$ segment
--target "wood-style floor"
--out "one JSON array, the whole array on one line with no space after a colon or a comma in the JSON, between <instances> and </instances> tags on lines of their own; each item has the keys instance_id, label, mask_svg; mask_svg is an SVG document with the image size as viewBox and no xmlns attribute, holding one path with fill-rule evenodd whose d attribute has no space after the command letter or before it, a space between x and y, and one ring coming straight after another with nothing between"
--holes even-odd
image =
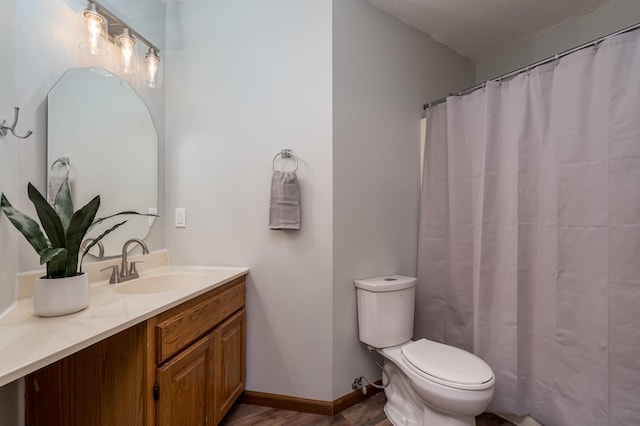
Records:
<instances>
[{"instance_id":1,"label":"wood-style floor","mask_svg":"<svg viewBox=\"0 0 640 426\"><path fill-rule=\"evenodd\" d=\"M247 426L251 425L288 426L370 426L392 426L391 422L385 416L383 408L386 401L384 393L381 392L371 398L344 411L332 417L328 416L291 411L259 406L238 403L230 411L220 425L225 426ZM476 418L476 426L506 426L513 424L495 415L486 413Z\"/></svg>"}]
</instances>

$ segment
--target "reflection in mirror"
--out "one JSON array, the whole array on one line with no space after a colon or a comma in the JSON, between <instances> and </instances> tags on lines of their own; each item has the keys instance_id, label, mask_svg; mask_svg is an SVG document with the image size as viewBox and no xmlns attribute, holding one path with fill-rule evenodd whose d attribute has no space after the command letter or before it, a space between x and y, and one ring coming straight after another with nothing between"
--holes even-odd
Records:
<instances>
[{"instance_id":1,"label":"reflection in mirror","mask_svg":"<svg viewBox=\"0 0 640 426\"><path fill-rule=\"evenodd\" d=\"M100 195L101 203L97 217L102 217L122 211L131 210L141 213L157 213L157 153L158 137L148 108L128 82L101 68L68 69L48 94L48 166L49 186L54 188L62 175L68 174L75 208L79 208L96 195ZM129 215L110 219L92 229L86 237L90 238L99 235L105 230L126 219L126 223L103 239L105 256L120 255L124 241L133 238L145 239L154 221L153 217ZM68 168L60 161L55 161L68 158ZM97 255L99 249L95 246L92 254Z\"/></svg>"}]
</instances>

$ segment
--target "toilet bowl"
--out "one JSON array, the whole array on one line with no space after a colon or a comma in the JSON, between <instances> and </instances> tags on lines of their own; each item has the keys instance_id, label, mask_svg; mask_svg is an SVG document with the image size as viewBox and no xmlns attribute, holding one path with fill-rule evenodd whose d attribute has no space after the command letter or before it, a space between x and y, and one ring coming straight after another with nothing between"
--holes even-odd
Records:
<instances>
[{"instance_id":1,"label":"toilet bowl","mask_svg":"<svg viewBox=\"0 0 640 426\"><path fill-rule=\"evenodd\" d=\"M494 393L495 377L489 365L475 355L458 348L425 339L412 340L416 278L397 275L355 280L357 292L359 332L360 340L376 350L385 358L385 369L390 376L385 388L386 398L385 413L394 425L475 426L475 416L483 412L490 403Z\"/></svg>"},{"instance_id":2,"label":"toilet bowl","mask_svg":"<svg viewBox=\"0 0 640 426\"><path fill-rule=\"evenodd\" d=\"M472 354L457 348L424 339L410 341L402 345L377 350L385 359L385 367L390 375L390 384L385 389L387 400L386 413L394 425L475 425L475 417L485 410L493 397L495 385L495 378L491 369L484 361Z\"/></svg>"}]
</instances>

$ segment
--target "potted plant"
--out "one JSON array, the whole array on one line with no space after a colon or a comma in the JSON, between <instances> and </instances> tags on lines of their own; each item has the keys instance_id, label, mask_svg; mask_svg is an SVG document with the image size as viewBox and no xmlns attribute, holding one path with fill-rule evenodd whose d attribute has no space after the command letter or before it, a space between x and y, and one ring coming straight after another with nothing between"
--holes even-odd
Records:
<instances>
[{"instance_id":1,"label":"potted plant","mask_svg":"<svg viewBox=\"0 0 640 426\"><path fill-rule=\"evenodd\" d=\"M0 207L10 221L23 235L40 257L40 264L46 264L46 275L37 279L34 287L33 296L34 312L41 316L59 316L79 311L87 307L89 302L88 277L82 271L82 261L89 250L109 233L124 224L126 220L116 224L94 239L84 250L80 257L80 247L88 231L95 225L111 217L126 214L140 214L132 211L121 212L103 218L95 219L100 203L100 196L95 197L83 207L74 212L68 181L65 179L56 195L54 205L50 205L42 194L29 182L27 191L29 199L34 204L42 229L35 220L14 208L3 193L0 197Z\"/></svg>"}]
</instances>

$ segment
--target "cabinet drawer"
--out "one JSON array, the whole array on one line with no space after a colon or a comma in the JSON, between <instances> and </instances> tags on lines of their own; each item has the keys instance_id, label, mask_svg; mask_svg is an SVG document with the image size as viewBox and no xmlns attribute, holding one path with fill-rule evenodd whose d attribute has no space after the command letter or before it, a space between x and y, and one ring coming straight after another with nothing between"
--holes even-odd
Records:
<instances>
[{"instance_id":1,"label":"cabinet drawer","mask_svg":"<svg viewBox=\"0 0 640 426\"><path fill-rule=\"evenodd\" d=\"M160 363L176 354L198 338L208 332L218 324L245 305L245 291L244 278L237 281L229 287L216 293L214 289L210 296L204 295L183 307L176 308L169 312L170 316L156 324L156 346L157 362Z\"/></svg>"}]
</instances>

